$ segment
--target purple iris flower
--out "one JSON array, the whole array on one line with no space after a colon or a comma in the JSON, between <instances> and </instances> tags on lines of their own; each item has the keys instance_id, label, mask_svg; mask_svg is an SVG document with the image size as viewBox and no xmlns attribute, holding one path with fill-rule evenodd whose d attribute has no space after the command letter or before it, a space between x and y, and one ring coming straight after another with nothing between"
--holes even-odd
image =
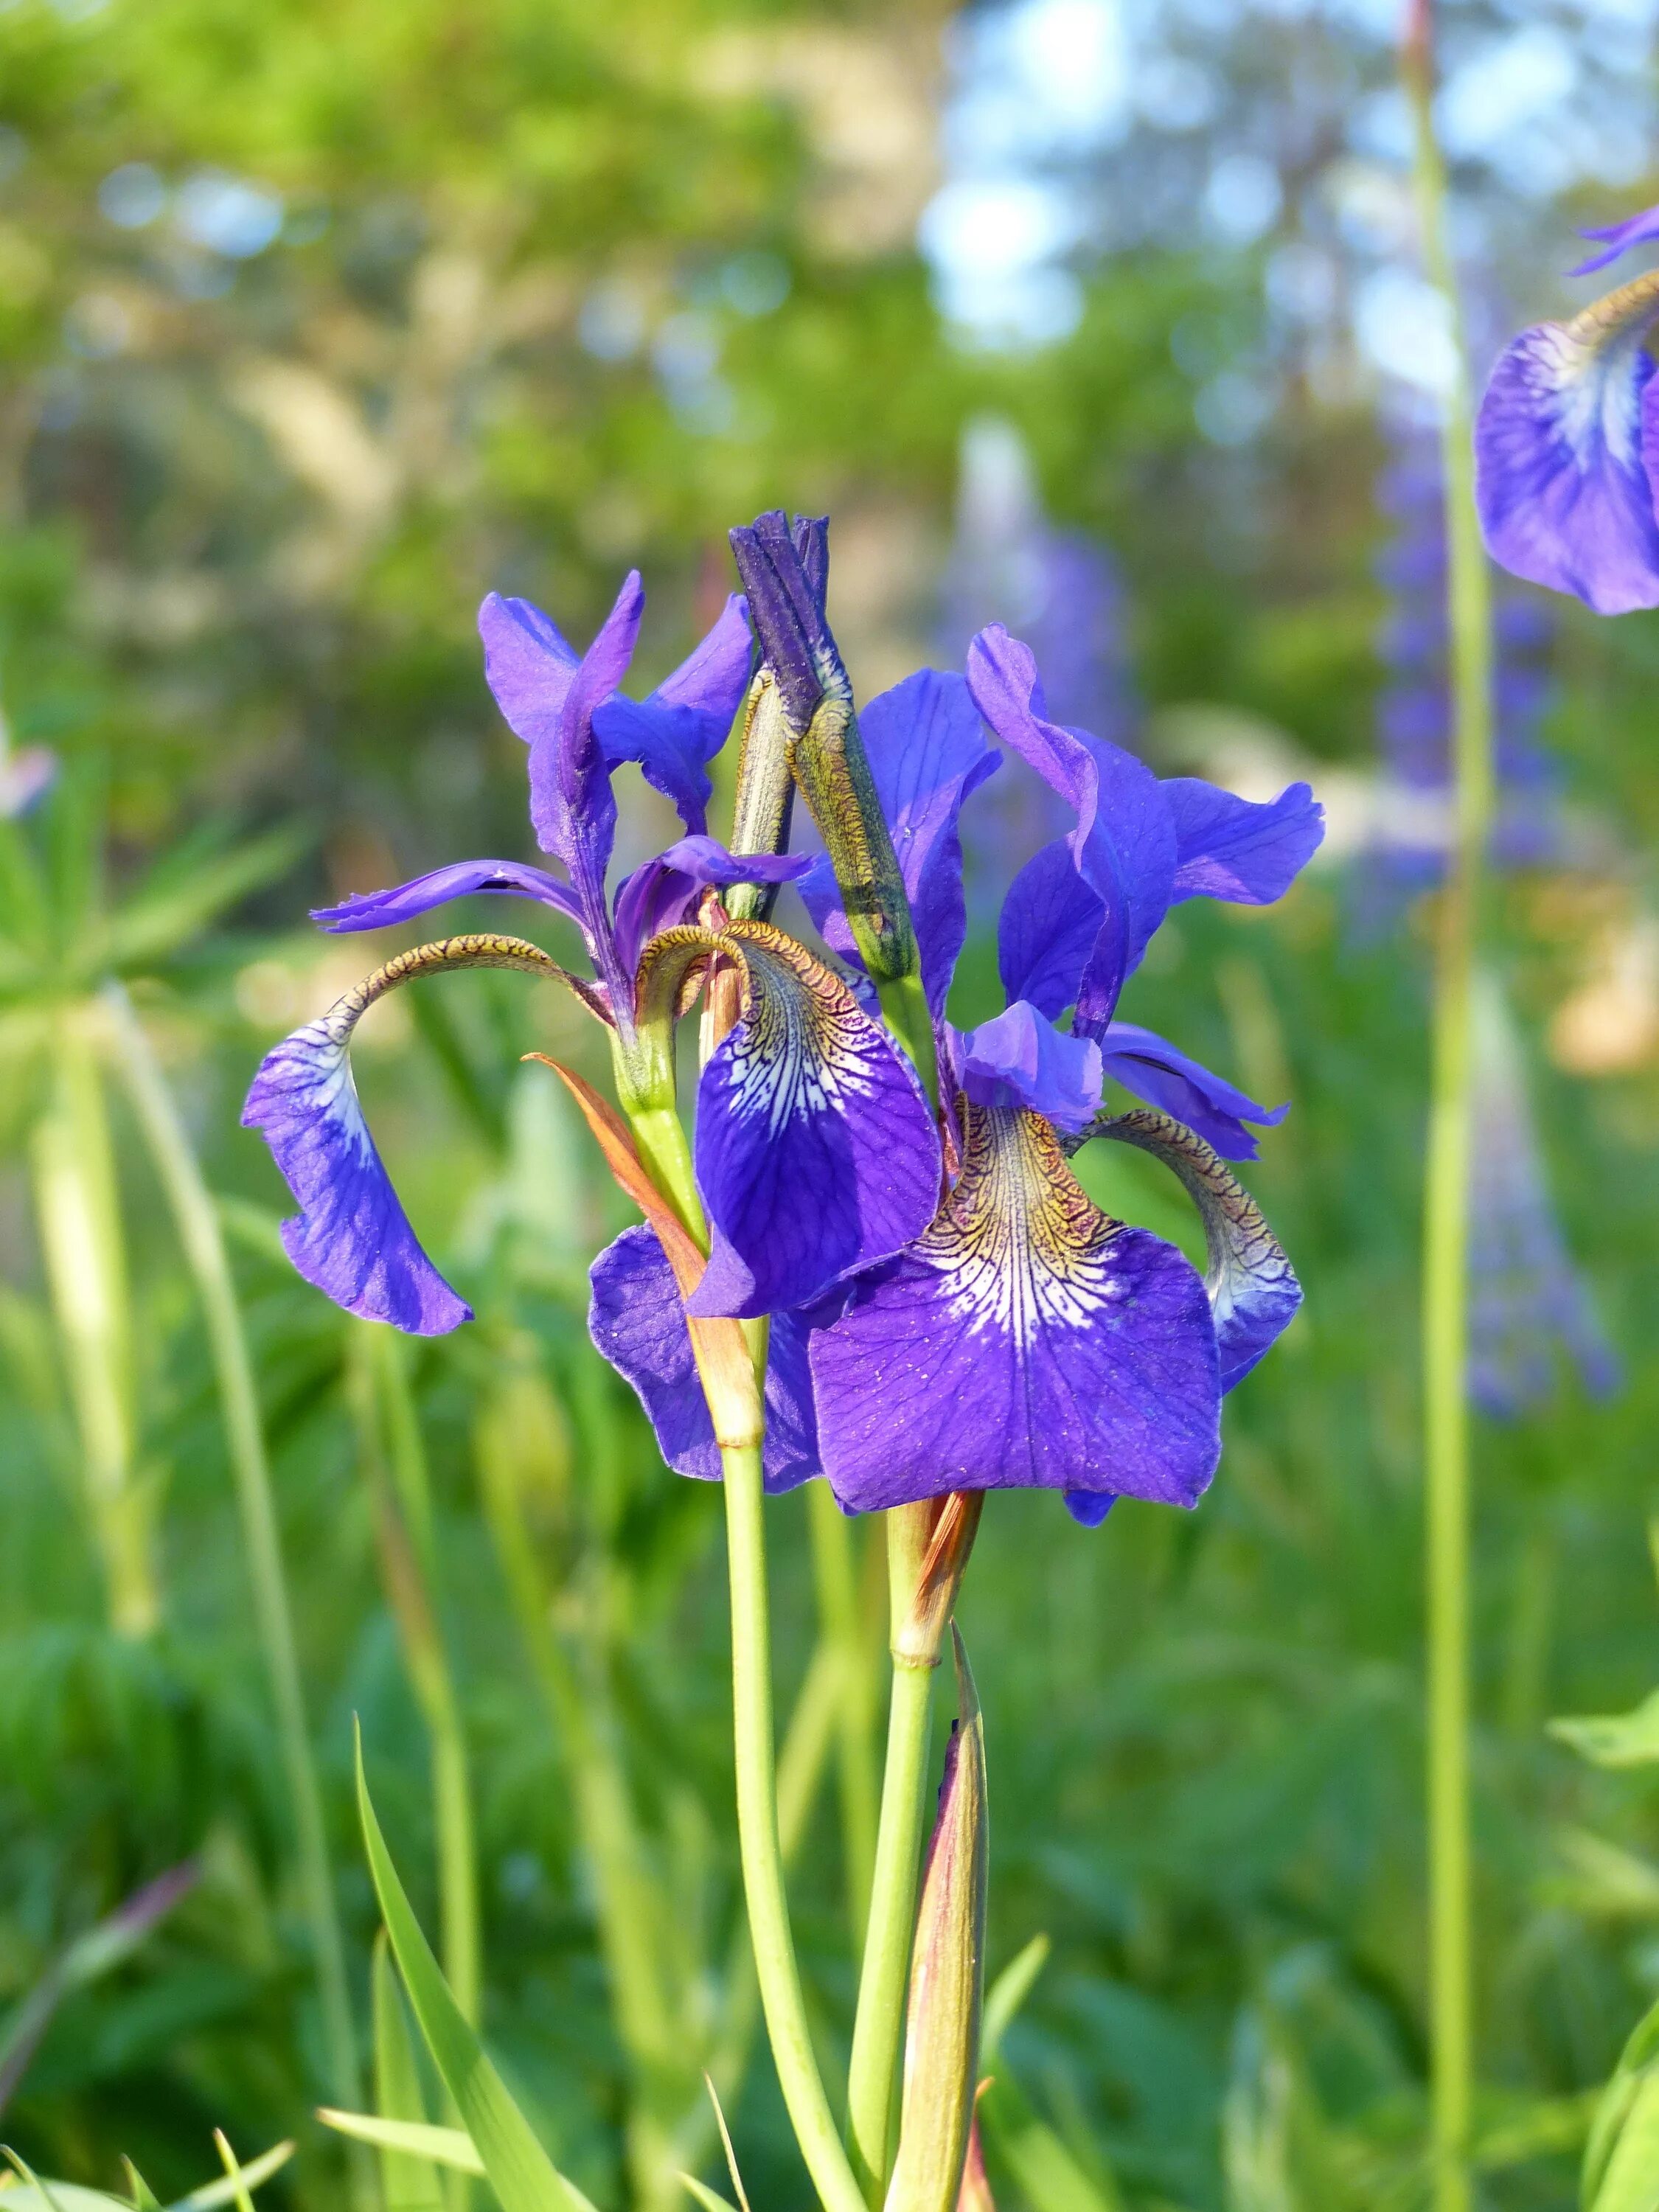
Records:
<instances>
[{"instance_id":1,"label":"purple iris flower","mask_svg":"<svg viewBox=\"0 0 1659 2212\"><path fill-rule=\"evenodd\" d=\"M1513 340L1498 361L1481 404L1475 432L1479 505L1488 549L1500 563L1521 577L1578 597L1600 614L1615 614L1659 605L1659 514L1656 514L1656 469L1659 467L1659 404L1651 384L1655 363L1644 347L1647 331L1659 313L1658 270L1636 278L1566 320L1540 322ZM1659 210L1650 210L1620 225L1587 234L1607 240L1609 250L1582 264L1579 274L1605 266L1629 246L1659 235Z\"/></svg>"},{"instance_id":2,"label":"purple iris flower","mask_svg":"<svg viewBox=\"0 0 1659 2212\"><path fill-rule=\"evenodd\" d=\"M1095 1524L1119 1494L1193 1504L1218 1457L1219 1396L1259 1360L1293 1315L1301 1295L1284 1255L1218 1154L1255 1150L1243 1122L1278 1119L1147 1030L1114 1019L1117 993L1172 903L1199 894L1262 904L1279 896L1320 841L1322 816L1305 785L1259 806L1184 778L1164 783L1116 746L1048 722L1030 653L1001 629L975 641L967 678L924 670L871 703L860 721L870 775L888 824L914 920L927 999L938 1026L944 1116L953 1134L953 1176L922 1234L806 1310L774 1313L769 1389L781 1437L766 1470L776 1487L823 1471L844 1510L871 1510L957 1490L1027 1486L1061 1490L1077 1518ZM1074 826L1017 878L1003 908L1000 937L1009 1006L966 1035L945 1022L944 1004L965 931L959 819L963 803L999 766L985 722L1055 791ZM713 1443L661 1255L641 1238L626 1263L605 1255L595 1271L594 1336L640 1392L670 1462L690 1474L714 1471ZM1199 1201L1211 1257L1203 1279L1175 1246L1101 1213L1075 1180L1067 1155L1095 1133L1139 1145L1170 1164ZM826 941L855 968L859 958L832 872L820 860L799 886ZM1103 1116L1100 1099L1108 1072L1166 1109ZM1075 1006L1069 1031L1054 1018Z\"/></svg>"},{"instance_id":3,"label":"purple iris flower","mask_svg":"<svg viewBox=\"0 0 1659 2212\"><path fill-rule=\"evenodd\" d=\"M804 1304L841 1278L908 1243L933 1213L938 1190L938 1142L926 1100L908 1061L838 979L766 922L694 926L710 888L779 884L803 873L809 861L774 854L734 855L707 834L708 769L750 686L752 652L744 602L733 597L692 656L643 701L621 694L643 609L639 578L630 574L593 643L579 655L544 613L526 601L490 596L479 613L488 680L506 720L528 747L531 817L541 847L564 874L513 860L464 861L318 912L334 933L385 928L458 896L485 892L538 902L577 924L596 979L574 976L532 944L501 936L451 939L395 958L266 1056L250 1090L242 1120L263 1132L301 1208L282 1233L296 1268L349 1311L418 1334L443 1333L471 1315L420 1246L366 1127L348 1060L349 1038L362 1012L388 988L446 967L495 964L561 979L611 1030L620 1089L642 1104L651 1080L673 1081L669 1036L680 988L720 959L740 973L741 1010L702 1078L694 1164L714 1232L714 1265L699 1293L699 1312L748 1314ZM688 834L609 891L606 883L617 818L611 771L631 760L678 808ZM653 1036L643 1015L646 978L677 974Z\"/></svg>"}]
</instances>

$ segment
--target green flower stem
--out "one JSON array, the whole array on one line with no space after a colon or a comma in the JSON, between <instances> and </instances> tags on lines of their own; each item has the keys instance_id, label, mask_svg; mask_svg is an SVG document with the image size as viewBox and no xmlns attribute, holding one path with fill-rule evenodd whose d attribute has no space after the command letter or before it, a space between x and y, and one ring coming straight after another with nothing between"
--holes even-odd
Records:
<instances>
[{"instance_id":1,"label":"green flower stem","mask_svg":"<svg viewBox=\"0 0 1659 2212\"><path fill-rule=\"evenodd\" d=\"M842 2146L813 2051L790 1928L779 1836L761 1448L757 1444L722 1449L731 1594L735 1759L740 1854L762 2003L782 2094L800 2149L825 2212L863 2212L864 2197Z\"/></svg>"},{"instance_id":2,"label":"green flower stem","mask_svg":"<svg viewBox=\"0 0 1659 2212\"><path fill-rule=\"evenodd\" d=\"M1469 1425L1468 1401L1468 1222L1472 1127L1472 1001L1485 855L1493 797L1490 581L1474 506L1472 414L1446 216L1447 178L1434 130L1430 0L1414 0L1403 61L1415 132L1414 173L1426 273L1444 301L1455 365L1442 410L1452 700L1455 836L1439 911L1434 982L1431 1079L1425 1194L1422 1305L1427 1597L1427 1751L1430 1992L1434 2182L1436 2212L1466 2212L1471 2200L1468 2151L1474 2078L1471 1861L1469 1832Z\"/></svg>"},{"instance_id":3,"label":"green flower stem","mask_svg":"<svg viewBox=\"0 0 1659 2212\"><path fill-rule=\"evenodd\" d=\"M894 978L877 980L877 991L885 1024L903 1046L915 1066L931 1104L938 1106L938 1068L934 1030L920 973L915 972Z\"/></svg>"},{"instance_id":4,"label":"green flower stem","mask_svg":"<svg viewBox=\"0 0 1659 2212\"><path fill-rule=\"evenodd\" d=\"M882 2203L890 2166L893 2104L908 1985L921 1850L927 1815L927 1764L933 1667L895 1658L878 1830L849 2069L848 2114L853 2162L870 2206Z\"/></svg>"},{"instance_id":5,"label":"green flower stem","mask_svg":"<svg viewBox=\"0 0 1659 2212\"><path fill-rule=\"evenodd\" d=\"M118 1634L140 1638L154 1632L161 1616L151 1547L151 1501L137 1474L132 1392L130 1290L102 1075L83 1008L67 1007L52 1018L51 1099L33 1134L32 1162L36 1218L81 1449L86 1507L106 1583L111 1622Z\"/></svg>"},{"instance_id":6,"label":"green flower stem","mask_svg":"<svg viewBox=\"0 0 1659 2212\"><path fill-rule=\"evenodd\" d=\"M313 1951L331 2095L347 2109L360 2110L362 2095L342 1935L328 1856L321 1790L308 1730L289 1599L253 1370L216 1206L151 1048L124 991L112 983L101 995L118 1066L169 1202L203 1309L215 1370L258 1635L273 1707L295 1838L296 1868Z\"/></svg>"},{"instance_id":7,"label":"green flower stem","mask_svg":"<svg viewBox=\"0 0 1659 2212\"><path fill-rule=\"evenodd\" d=\"M459 1700L433 1595L434 1555L428 1471L399 1340L382 1325L354 1323L350 1325L351 1396L371 1487L385 1586L398 1628L410 1679L429 1738L443 1970L459 2011L471 2026L477 2023L483 1988L476 1846L470 1767Z\"/></svg>"}]
</instances>

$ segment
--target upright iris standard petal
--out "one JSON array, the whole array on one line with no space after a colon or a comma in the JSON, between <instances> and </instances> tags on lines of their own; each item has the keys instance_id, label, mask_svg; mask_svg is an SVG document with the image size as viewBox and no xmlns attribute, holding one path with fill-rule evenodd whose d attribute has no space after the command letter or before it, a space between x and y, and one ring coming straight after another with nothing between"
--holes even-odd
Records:
<instances>
[{"instance_id":1,"label":"upright iris standard petal","mask_svg":"<svg viewBox=\"0 0 1659 2212\"><path fill-rule=\"evenodd\" d=\"M387 927L407 921L440 904L461 896L485 893L526 897L549 906L581 924L583 917L580 903L568 886L534 866L510 861L482 860L450 864L394 888L350 896L336 905L313 910L313 918L333 933L344 933Z\"/></svg>"},{"instance_id":2,"label":"upright iris standard petal","mask_svg":"<svg viewBox=\"0 0 1659 2212\"><path fill-rule=\"evenodd\" d=\"M844 984L792 939L768 925L750 922L712 940L740 959L744 970L741 1018L711 1057L700 1081L694 1159L714 1232L708 1269L689 1307L696 1315L753 1316L806 1304L841 1278L902 1248L923 1230L937 1203L941 1155L931 1112L908 1060L859 1007ZM655 941L672 952L672 933Z\"/></svg>"},{"instance_id":3,"label":"upright iris standard petal","mask_svg":"<svg viewBox=\"0 0 1659 2212\"><path fill-rule=\"evenodd\" d=\"M699 1480L719 1480L722 1473L720 1455L694 1359L681 1299L669 1264L654 1231L641 1224L626 1230L597 1258L591 1270L590 1333L598 1349L634 1389L654 1430L665 1462L677 1473ZM787 1491L820 1472L805 1332L794 1316L779 1313L770 1325L765 1388L764 1481L769 1492Z\"/></svg>"},{"instance_id":4,"label":"upright iris standard petal","mask_svg":"<svg viewBox=\"0 0 1659 2212\"><path fill-rule=\"evenodd\" d=\"M1323 839L1324 813L1306 782L1294 783L1272 802L1253 803L1196 777L1165 779L1162 787L1174 816L1177 854L1172 898L1177 902L1200 896L1258 907L1281 898Z\"/></svg>"},{"instance_id":5,"label":"upright iris standard petal","mask_svg":"<svg viewBox=\"0 0 1659 2212\"><path fill-rule=\"evenodd\" d=\"M1603 250L1579 263L1568 274L1576 277L1595 273L1608 266L1632 246L1659 239L1659 206L1649 208L1614 225L1582 228L1580 235L1589 240L1603 242Z\"/></svg>"},{"instance_id":6,"label":"upright iris standard petal","mask_svg":"<svg viewBox=\"0 0 1659 2212\"><path fill-rule=\"evenodd\" d=\"M644 603L638 572L630 572L607 619L586 653L573 665L570 647L544 615L526 602L489 595L480 611L479 628L485 648L487 679L506 720L530 748L531 816L542 849L564 860L583 906L602 927L603 888L617 812L605 753L592 726L595 711L619 685L630 661Z\"/></svg>"},{"instance_id":7,"label":"upright iris standard petal","mask_svg":"<svg viewBox=\"0 0 1659 2212\"><path fill-rule=\"evenodd\" d=\"M1071 1173L1052 1129L1036 1115L966 1105L963 1172L926 1232L910 1249L860 1279L841 1316L812 1334L811 1358L823 1468L845 1509L871 1510L960 1489L1017 1486L1147 1498L1190 1506L1206 1486L1219 1455L1218 1355L1209 1304L1197 1273L1171 1244L1110 1220L1091 1204Z\"/></svg>"},{"instance_id":8,"label":"upright iris standard petal","mask_svg":"<svg viewBox=\"0 0 1659 2212\"><path fill-rule=\"evenodd\" d=\"M1252 1370L1288 1325L1302 1303L1302 1291L1287 1258L1253 1200L1208 1144L1166 1114L1136 1109L1096 1123L1094 1133L1134 1145L1161 1160L1177 1175L1195 1202L1205 1230L1207 1251L1206 1285L1213 1312L1222 1392L1229 1392Z\"/></svg>"},{"instance_id":9,"label":"upright iris standard petal","mask_svg":"<svg viewBox=\"0 0 1659 2212\"><path fill-rule=\"evenodd\" d=\"M1255 1158L1258 1146L1244 1123L1275 1127L1286 1115L1288 1104L1269 1109L1174 1048L1155 1032L1127 1022L1112 1022L1100 1036L1105 1074L1195 1131L1227 1159Z\"/></svg>"},{"instance_id":10,"label":"upright iris standard petal","mask_svg":"<svg viewBox=\"0 0 1659 2212\"><path fill-rule=\"evenodd\" d=\"M1079 872L1069 838L1059 838L1042 847L1017 873L1005 898L998 921L998 971L1009 1000L1025 999L1052 1019L1075 1002L1082 978L1100 934L1106 911L1103 902Z\"/></svg>"},{"instance_id":11,"label":"upright iris standard petal","mask_svg":"<svg viewBox=\"0 0 1659 2212\"><path fill-rule=\"evenodd\" d=\"M1488 550L1504 567L1531 581L1577 595L1599 613L1613 614L1659 605L1659 520L1656 520L1650 417L1653 362L1644 349L1644 335L1659 307L1659 272L1638 278L1565 322L1545 322L1522 333L1498 359L1481 404L1476 428L1477 496Z\"/></svg>"},{"instance_id":12,"label":"upright iris standard petal","mask_svg":"<svg viewBox=\"0 0 1659 2212\"><path fill-rule=\"evenodd\" d=\"M1073 990L1079 1028L1092 1028L1109 1020L1123 983L1169 909L1176 868L1176 838L1170 807L1157 777L1133 756L1103 740L1085 738L1046 720L1038 674L1030 652L997 624L976 637L969 649L968 678L975 702L997 736L1022 756L1073 809L1077 824L1066 841L1078 874L1102 906L1099 927ZM1034 943L1034 933L1018 912L1008 931L1018 939ZM1023 875L1011 890L1010 901L1029 895L1031 886ZM1018 991L1049 1010L1027 978Z\"/></svg>"},{"instance_id":13,"label":"upright iris standard petal","mask_svg":"<svg viewBox=\"0 0 1659 2212\"><path fill-rule=\"evenodd\" d=\"M985 741L981 717L962 676L923 669L871 702L860 720L865 750L911 908L928 1004L939 1016L966 932L959 819L963 804L1000 765L1000 757ZM856 959L856 945L842 907L832 865L823 855L801 884L802 895L825 940L842 956Z\"/></svg>"},{"instance_id":14,"label":"upright iris standard petal","mask_svg":"<svg viewBox=\"0 0 1659 2212\"><path fill-rule=\"evenodd\" d=\"M616 695L597 708L592 722L610 769L627 761L638 762L647 780L675 805L690 832L703 832L713 787L705 765L721 748L748 685L753 650L744 599L733 594L708 634L683 664L641 702Z\"/></svg>"},{"instance_id":15,"label":"upright iris standard petal","mask_svg":"<svg viewBox=\"0 0 1659 2212\"><path fill-rule=\"evenodd\" d=\"M956 1060L960 1088L976 1106L1028 1109L1073 1134L1089 1127L1098 1109L1103 1085L1102 1049L1094 1040L1060 1031L1027 1001L1017 1001L997 1018L981 1025L961 1039Z\"/></svg>"},{"instance_id":16,"label":"upright iris standard petal","mask_svg":"<svg viewBox=\"0 0 1659 2212\"><path fill-rule=\"evenodd\" d=\"M813 864L809 855L733 854L710 836L688 836L634 872L619 888L616 902L615 937L618 958L627 973L634 973L645 944L657 933L692 921L703 888L728 887L742 883L780 884L800 878Z\"/></svg>"}]
</instances>

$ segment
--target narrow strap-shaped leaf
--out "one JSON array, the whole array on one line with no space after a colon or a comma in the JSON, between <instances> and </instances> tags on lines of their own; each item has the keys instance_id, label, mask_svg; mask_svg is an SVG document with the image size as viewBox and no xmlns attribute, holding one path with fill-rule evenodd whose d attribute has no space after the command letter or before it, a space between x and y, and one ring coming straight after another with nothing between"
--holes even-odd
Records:
<instances>
[{"instance_id":1,"label":"narrow strap-shaped leaf","mask_svg":"<svg viewBox=\"0 0 1659 2212\"><path fill-rule=\"evenodd\" d=\"M406 2124L424 2124L427 2114L414 2049L384 1929L376 1937L372 1965L371 1988L376 2106L382 2119ZM443 2193L433 2161L404 2148L383 2144L380 2161L384 2212L434 2212L444 2203ZM460 2136L471 2151L470 2138Z\"/></svg>"},{"instance_id":2,"label":"narrow strap-shaped leaf","mask_svg":"<svg viewBox=\"0 0 1659 2212\"><path fill-rule=\"evenodd\" d=\"M370 1869L390 1942L428 2050L479 2154L504 2212L592 2212L585 2197L557 2171L456 2004L413 1913L386 1846L368 1790L359 1733L356 1743L356 1771L359 1811Z\"/></svg>"},{"instance_id":3,"label":"narrow strap-shaped leaf","mask_svg":"<svg viewBox=\"0 0 1659 2212\"><path fill-rule=\"evenodd\" d=\"M341 2135L409 2160L428 2162L479 2178L485 2174L484 2164L471 2136L463 2130L421 2122L408 2121L319 2106L315 2115L320 2123Z\"/></svg>"},{"instance_id":4,"label":"narrow strap-shaped leaf","mask_svg":"<svg viewBox=\"0 0 1659 2212\"><path fill-rule=\"evenodd\" d=\"M295 2154L295 2144L292 2140L284 2140L245 2166L238 2166L236 2172L203 2185L168 2206L166 2212L215 2212L215 2209L232 2203L240 2187L251 2191L275 2174Z\"/></svg>"}]
</instances>

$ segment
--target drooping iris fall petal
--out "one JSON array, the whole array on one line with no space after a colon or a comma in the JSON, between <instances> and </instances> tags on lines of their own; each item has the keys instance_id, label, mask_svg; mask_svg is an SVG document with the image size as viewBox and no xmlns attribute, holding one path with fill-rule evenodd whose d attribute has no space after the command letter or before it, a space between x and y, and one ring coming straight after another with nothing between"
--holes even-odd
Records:
<instances>
[{"instance_id":1,"label":"drooping iris fall petal","mask_svg":"<svg viewBox=\"0 0 1659 2212\"><path fill-rule=\"evenodd\" d=\"M625 1231L598 1256L591 1270L590 1334L599 1351L633 1387L654 1430L665 1462L677 1473L699 1480L719 1480L722 1472L720 1451L694 1360L682 1303L671 1268L653 1230L638 1224ZM804 1332L793 1316L780 1313L770 1323L765 1392L764 1480L770 1492L790 1489L820 1472Z\"/></svg>"},{"instance_id":2,"label":"drooping iris fall petal","mask_svg":"<svg viewBox=\"0 0 1659 2212\"><path fill-rule=\"evenodd\" d=\"M1652 361L1643 348L1645 330L1659 309L1659 273L1639 277L1565 322L1544 322L1521 333L1498 360L1481 403L1475 433L1478 500L1486 544L1494 558L1517 576L1580 598L1598 613L1614 614L1659 605L1659 522L1655 514Z\"/></svg>"},{"instance_id":3,"label":"drooping iris fall petal","mask_svg":"<svg viewBox=\"0 0 1659 2212\"><path fill-rule=\"evenodd\" d=\"M419 1243L387 1176L362 1114L349 1060L351 1035L367 1008L390 990L423 975L458 967L506 967L568 982L572 980L540 949L514 938L479 935L441 940L398 956L342 996L326 1013L284 1040L261 1061L244 1105L242 1125L261 1131L301 1211L280 1232L296 1271L349 1312L419 1334L443 1334L471 1317L471 1310L442 1278Z\"/></svg>"},{"instance_id":4,"label":"drooping iris fall petal","mask_svg":"<svg viewBox=\"0 0 1659 2212\"><path fill-rule=\"evenodd\" d=\"M1213 1310L1222 1392L1227 1393L1252 1370L1289 1323L1302 1303L1302 1291L1289 1261L1253 1200L1212 1147L1189 1129L1164 1113L1139 1109L1097 1123L1095 1133L1133 1145L1159 1158L1176 1173L1194 1200L1206 1232L1207 1259L1205 1285Z\"/></svg>"},{"instance_id":5,"label":"drooping iris fall petal","mask_svg":"<svg viewBox=\"0 0 1659 2212\"><path fill-rule=\"evenodd\" d=\"M1037 1487L1193 1504L1207 1484L1218 1460L1219 1390L1214 1328L1202 1282L1175 1246L1111 1220L1091 1205L1070 1171L1052 1129L1036 1115L965 1106L963 1172L927 1231L909 1249L859 1279L841 1316L812 1334L811 1359L823 1468L846 1509L866 1511L964 1488Z\"/></svg>"},{"instance_id":6,"label":"drooping iris fall petal","mask_svg":"<svg viewBox=\"0 0 1659 2212\"><path fill-rule=\"evenodd\" d=\"M845 985L793 940L766 924L737 924L722 939L745 969L741 1018L709 1059L699 1085L694 1162L714 1234L708 1270L690 1305L696 1315L751 1316L808 1304L840 1278L902 1249L924 1228L937 1202L941 1155L931 1112L909 1061L858 1006ZM677 933L655 940L672 951Z\"/></svg>"}]
</instances>

